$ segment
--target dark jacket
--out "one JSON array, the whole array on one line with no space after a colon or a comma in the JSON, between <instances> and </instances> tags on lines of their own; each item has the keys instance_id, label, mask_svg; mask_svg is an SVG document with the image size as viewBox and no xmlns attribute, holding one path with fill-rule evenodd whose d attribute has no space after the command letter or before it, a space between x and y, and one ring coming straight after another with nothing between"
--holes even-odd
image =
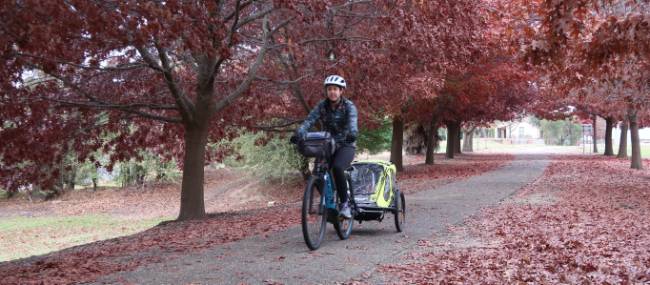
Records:
<instances>
[{"instance_id":1,"label":"dark jacket","mask_svg":"<svg viewBox=\"0 0 650 285\"><path fill-rule=\"evenodd\" d=\"M337 108L333 110L328 99L323 100L311 111L306 119L297 130L297 132L300 136L304 136L311 127L318 121L320 121L323 127L323 131L330 132L333 136L337 143L350 146L356 146L355 142L358 135L358 114L355 105L349 100L341 96L341 101L338 105Z\"/></svg>"}]
</instances>

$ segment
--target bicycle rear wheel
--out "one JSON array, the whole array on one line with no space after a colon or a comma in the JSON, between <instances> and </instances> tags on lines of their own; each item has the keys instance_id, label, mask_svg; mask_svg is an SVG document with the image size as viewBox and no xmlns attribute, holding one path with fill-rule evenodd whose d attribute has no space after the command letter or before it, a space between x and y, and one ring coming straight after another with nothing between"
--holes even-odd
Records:
<instances>
[{"instance_id":1,"label":"bicycle rear wheel","mask_svg":"<svg viewBox=\"0 0 650 285\"><path fill-rule=\"evenodd\" d=\"M404 195L399 189L396 193L396 197L394 214L395 224L397 232L402 232L404 228L404 225L406 217L406 204Z\"/></svg>"},{"instance_id":2,"label":"bicycle rear wheel","mask_svg":"<svg viewBox=\"0 0 650 285\"><path fill-rule=\"evenodd\" d=\"M322 192L321 188L323 184L319 178L315 177L310 177L305 190L303 198L302 213L302 231L305 242L310 250L315 250L319 248L324 237L326 226L327 209L325 207L324 202L324 198L321 194Z\"/></svg>"},{"instance_id":3,"label":"bicycle rear wheel","mask_svg":"<svg viewBox=\"0 0 650 285\"><path fill-rule=\"evenodd\" d=\"M348 239L351 234L353 227L354 219L345 219L341 217L337 217L337 222L334 223L334 227L338 236L341 240L345 240Z\"/></svg>"}]
</instances>

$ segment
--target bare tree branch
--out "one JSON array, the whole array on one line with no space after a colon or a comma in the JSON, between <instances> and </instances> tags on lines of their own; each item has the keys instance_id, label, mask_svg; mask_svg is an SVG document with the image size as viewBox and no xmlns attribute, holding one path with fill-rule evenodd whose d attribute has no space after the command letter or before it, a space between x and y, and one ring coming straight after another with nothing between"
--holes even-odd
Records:
<instances>
[{"instance_id":1,"label":"bare tree branch","mask_svg":"<svg viewBox=\"0 0 650 285\"><path fill-rule=\"evenodd\" d=\"M238 23L240 14L240 0L237 0L235 9L234 14L235 15L234 20L228 35L228 44L226 44L230 47L232 44L232 40L234 35L236 31L236 27L238 27Z\"/></svg>"},{"instance_id":2,"label":"bare tree branch","mask_svg":"<svg viewBox=\"0 0 650 285\"><path fill-rule=\"evenodd\" d=\"M319 38L310 39L301 41L298 44L303 45L314 42L318 42L339 41L352 41L373 42L378 42L378 40L374 39L357 36L338 36L340 37Z\"/></svg>"},{"instance_id":3,"label":"bare tree branch","mask_svg":"<svg viewBox=\"0 0 650 285\"><path fill-rule=\"evenodd\" d=\"M46 58L38 55L31 54L18 52L12 54L19 57L27 57L56 63L75 67L83 69L103 71L125 71L143 68L148 66L141 63L128 63L114 66L104 67L96 67L79 64L59 59Z\"/></svg>"},{"instance_id":4,"label":"bare tree branch","mask_svg":"<svg viewBox=\"0 0 650 285\"><path fill-rule=\"evenodd\" d=\"M271 82L277 84L285 85L294 84L299 82L307 78L312 76L312 74L307 74L305 75L299 77L299 78L292 80L275 80L273 79L260 76L255 76L255 79Z\"/></svg>"},{"instance_id":5,"label":"bare tree branch","mask_svg":"<svg viewBox=\"0 0 650 285\"><path fill-rule=\"evenodd\" d=\"M272 7L271 7L254 14L253 14L245 18L241 19L235 30L237 30L251 22L266 16L275 10L277 9Z\"/></svg>"},{"instance_id":6,"label":"bare tree branch","mask_svg":"<svg viewBox=\"0 0 650 285\"><path fill-rule=\"evenodd\" d=\"M159 56L162 66L162 72L168 87L177 104L180 108L181 114L184 119L188 121L193 121L195 109L194 105L178 86L176 81L173 76L173 70L170 64L170 60L168 57L165 49L157 43L155 43L156 48L158 51Z\"/></svg>"},{"instance_id":7,"label":"bare tree branch","mask_svg":"<svg viewBox=\"0 0 650 285\"><path fill-rule=\"evenodd\" d=\"M263 62L264 57L269 49L270 43L270 36L278 30L283 27L290 22L294 18L291 18L281 23L276 27L270 31L269 25L269 21L268 16L264 17L262 31L263 29L263 42L260 50L257 56L256 60L250 68L246 77L233 92L228 95L216 103L215 112L219 112L230 104L234 100L238 97L242 95L250 86L250 85L256 77L257 72Z\"/></svg>"},{"instance_id":8,"label":"bare tree branch","mask_svg":"<svg viewBox=\"0 0 650 285\"><path fill-rule=\"evenodd\" d=\"M287 133L295 131L292 129L285 129L288 127L292 125L299 124L304 120L300 119L285 119L286 121L281 123L268 125L255 125L251 127L251 128L268 132L283 132ZM239 127L245 127L241 125L240 125Z\"/></svg>"},{"instance_id":9,"label":"bare tree branch","mask_svg":"<svg viewBox=\"0 0 650 285\"><path fill-rule=\"evenodd\" d=\"M83 89L78 85L66 78L50 72L46 72L37 66L31 63L27 65L39 70L57 80L67 87L75 91L85 97L88 101L84 102L63 100L54 98L42 97L38 97L41 99L59 103L70 106L85 107L101 109L112 109L134 114L146 118L173 123L178 123L182 121L177 118L172 118L149 113L138 109L147 108L153 110L178 110L178 106L172 105L166 105L142 103L124 104L116 104L100 100Z\"/></svg>"},{"instance_id":10,"label":"bare tree branch","mask_svg":"<svg viewBox=\"0 0 650 285\"><path fill-rule=\"evenodd\" d=\"M83 89L79 86L68 79L57 74L51 72L47 72L41 68L31 63L27 65L39 70L45 74L60 81L65 86L75 91L83 96L92 102L94 102L100 104L106 104L106 102L102 102L104 101L98 99Z\"/></svg>"},{"instance_id":11,"label":"bare tree branch","mask_svg":"<svg viewBox=\"0 0 650 285\"><path fill-rule=\"evenodd\" d=\"M274 50L275 53L286 73L290 74L291 77L296 77L299 73L293 59L293 55L290 51L285 57L280 51ZM309 113L310 107L307 103L299 85L300 84L289 84L292 93L300 103L306 113ZM289 37L285 28L283 36L285 37L285 41L288 41Z\"/></svg>"},{"instance_id":12,"label":"bare tree branch","mask_svg":"<svg viewBox=\"0 0 650 285\"><path fill-rule=\"evenodd\" d=\"M139 46L135 46L135 47L138 51L143 59L148 65L151 68L157 71L162 72L163 72L163 70L159 63L157 61L145 47Z\"/></svg>"},{"instance_id":13,"label":"bare tree branch","mask_svg":"<svg viewBox=\"0 0 650 285\"><path fill-rule=\"evenodd\" d=\"M160 115L153 114L136 109L131 108L131 105L119 105L103 104L89 101L85 102L71 101L62 100L53 98L41 97L41 99L69 106L82 107L101 109L111 109L118 110L145 118L166 122L171 123L179 123L183 122L181 118L173 117L168 117ZM176 110L176 108L172 108Z\"/></svg>"},{"instance_id":14,"label":"bare tree branch","mask_svg":"<svg viewBox=\"0 0 650 285\"><path fill-rule=\"evenodd\" d=\"M251 4L255 0L249 0L251 1L246 1L239 4L239 9L242 10L244 9ZM233 12L224 18L224 22L226 22L230 20L237 15L238 11L235 11ZM240 2L239 0L238 2Z\"/></svg>"}]
</instances>

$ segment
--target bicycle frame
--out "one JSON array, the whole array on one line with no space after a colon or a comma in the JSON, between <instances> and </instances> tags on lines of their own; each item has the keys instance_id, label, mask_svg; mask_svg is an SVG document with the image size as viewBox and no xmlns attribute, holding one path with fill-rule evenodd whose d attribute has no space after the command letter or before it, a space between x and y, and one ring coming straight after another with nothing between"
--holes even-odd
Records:
<instances>
[{"instance_id":1,"label":"bicycle frame","mask_svg":"<svg viewBox=\"0 0 650 285\"><path fill-rule=\"evenodd\" d=\"M314 162L314 166L311 172L312 176L316 177L321 184L321 187L318 187L318 190L321 197L321 205L326 203L324 199L325 196L321 189L325 189L325 175L328 174L332 180L332 195L338 195L338 190L336 184L333 180L334 176L330 167L330 162L331 158L323 159L325 158L317 158ZM353 212L357 212L357 206L354 200L354 192L350 184L348 188L349 192L349 200L351 204ZM310 205L313 205L313 201L310 201ZM308 209L311 211L313 209Z\"/></svg>"},{"instance_id":2,"label":"bicycle frame","mask_svg":"<svg viewBox=\"0 0 650 285\"><path fill-rule=\"evenodd\" d=\"M325 175L328 170L328 163L321 158L317 158L314 163L314 166L311 172L311 175L318 179L319 183L324 183L325 179ZM320 195L321 199L319 205L323 206L325 202L323 192L322 194L322 189L324 189L324 185L321 184L317 189ZM322 207L318 208L319 214L323 214L321 211ZM313 200L309 202L310 208L313 204ZM310 213L314 209L309 209ZM313 199L313 196L310 197Z\"/></svg>"}]
</instances>

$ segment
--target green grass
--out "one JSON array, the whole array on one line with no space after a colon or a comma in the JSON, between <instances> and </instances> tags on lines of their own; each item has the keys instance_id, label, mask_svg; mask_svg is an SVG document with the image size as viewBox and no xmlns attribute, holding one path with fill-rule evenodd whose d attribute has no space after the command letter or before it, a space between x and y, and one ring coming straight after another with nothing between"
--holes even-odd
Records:
<instances>
[{"instance_id":1,"label":"green grass","mask_svg":"<svg viewBox=\"0 0 650 285\"><path fill-rule=\"evenodd\" d=\"M642 158L646 158L650 159L650 145L642 145L641 148L641 156Z\"/></svg>"},{"instance_id":2,"label":"green grass","mask_svg":"<svg viewBox=\"0 0 650 285\"><path fill-rule=\"evenodd\" d=\"M17 217L3 218L0 223L0 262L36 255L44 254L73 246L136 233L152 227L165 219L161 218L140 220L129 220L103 215L83 215L79 216L47 217Z\"/></svg>"},{"instance_id":3,"label":"green grass","mask_svg":"<svg viewBox=\"0 0 650 285\"><path fill-rule=\"evenodd\" d=\"M122 185L119 181L115 180L111 180L105 181L101 180L98 184L98 187L111 188L117 188L122 187ZM84 185L78 184L73 188L76 190L92 190L93 186L92 184Z\"/></svg>"},{"instance_id":4,"label":"green grass","mask_svg":"<svg viewBox=\"0 0 650 285\"><path fill-rule=\"evenodd\" d=\"M641 155L642 159L650 159L650 144L645 143L647 144L642 143L640 147L641 151ZM598 151L602 153L603 151L604 153L605 146L604 144L598 144ZM619 153L618 152L619 145L616 143L614 143L613 148L615 154ZM632 152L630 143L628 143L627 148L628 157L629 156L631 156L631 152Z\"/></svg>"},{"instance_id":5,"label":"green grass","mask_svg":"<svg viewBox=\"0 0 650 285\"><path fill-rule=\"evenodd\" d=\"M105 216L99 215L89 215L85 216L54 217L15 217L0 221L0 232L9 231L23 230L41 227L96 227L109 226L114 224L115 220Z\"/></svg>"},{"instance_id":6,"label":"green grass","mask_svg":"<svg viewBox=\"0 0 650 285\"><path fill-rule=\"evenodd\" d=\"M511 144L498 142L493 139L489 139L485 140L480 138L475 138L473 146L474 150L478 152L483 151L502 151L506 152L511 151L519 151L524 152L527 150L548 149L555 150L559 152L568 152L572 151L577 152L580 150L577 146L558 146L538 144ZM438 153L444 153L446 150L446 141L440 141L439 144Z\"/></svg>"},{"instance_id":7,"label":"green grass","mask_svg":"<svg viewBox=\"0 0 650 285\"><path fill-rule=\"evenodd\" d=\"M488 150L501 150L505 151L510 150L515 150L536 148L540 146L536 145L514 144L506 144L498 142L491 140L484 140L475 138L473 147L475 151ZM443 153L446 151L447 141L440 141L439 144L438 153Z\"/></svg>"}]
</instances>

